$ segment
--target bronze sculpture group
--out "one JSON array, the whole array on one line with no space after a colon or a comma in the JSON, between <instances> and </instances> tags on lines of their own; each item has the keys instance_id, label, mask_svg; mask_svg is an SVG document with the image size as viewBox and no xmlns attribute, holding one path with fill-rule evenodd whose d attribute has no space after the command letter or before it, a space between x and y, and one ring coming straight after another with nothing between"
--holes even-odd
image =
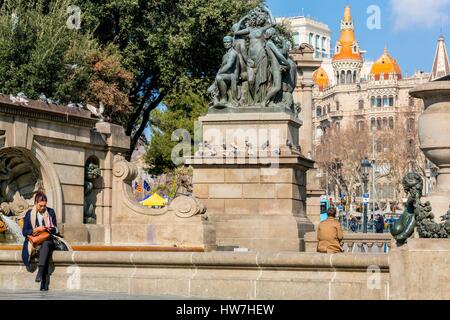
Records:
<instances>
[{"instance_id":1,"label":"bronze sculpture group","mask_svg":"<svg viewBox=\"0 0 450 320\"><path fill-rule=\"evenodd\" d=\"M408 194L408 196L404 211L400 218L396 221L391 229L391 233L396 240L398 245L402 245L414 234L414 230L417 230L419 237L424 238L450 238L450 209L442 218L443 222L439 224L434 221L434 216L430 202L421 203L423 184L423 180L419 174L411 172L404 177L403 182L404 191Z\"/></svg>"},{"instance_id":2,"label":"bronze sculpture group","mask_svg":"<svg viewBox=\"0 0 450 320\"><path fill-rule=\"evenodd\" d=\"M297 70L296 65L288 56L289 46L288 42L276 28L276 22L268 8L262 5L254 9L231 28L230 35L225 36L223 40L224 46L227 51L223 57L222 63L214 82L208 90L213 99L210 108L271 107L289 108L294 112L294 103L292 95L297 81Z\"/></svg>"}]
</instances>

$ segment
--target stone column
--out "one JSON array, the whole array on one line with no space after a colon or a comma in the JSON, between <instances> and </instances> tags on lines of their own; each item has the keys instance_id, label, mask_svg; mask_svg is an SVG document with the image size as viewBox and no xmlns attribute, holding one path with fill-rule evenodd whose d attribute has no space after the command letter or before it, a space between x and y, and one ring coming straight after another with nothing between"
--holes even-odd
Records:
<instances>
[{"instance_id":1,"label":"stone column","mask_svg":"<svg viewBox=\"0 0 450 320\"><path fill-rule=\"evenodd\" d=\"M299 49L291 52L291 57L297 65L300 80L294 93L294 101L301 104L301 110L299 117L303 123L299 133L300 139L300 144L302 152L305 157L311 157L313 150L313 129L312 125L313 93L313 73L321 66L321 61L313 59L314 49L310 46L306 44L302 44ZM319 186L317 175L317 169L315 165L313 169L308 170L307 175L307 195L306 208L307 216L316 227L320 221L320 196L326 192Z\"/></svg>"},{"instance_id":2,"label":"stone column","mask_svg":"<svg viewBox=\"0 0 450 320\"><path fill-rule=\"evenodd\" d=\"M300 144L304 155L307 157L312 154L313 148L313 140L312 135L313 131L312 124L312 92L314 84L312 80L312 72L303 72L303 80L301 84L301 91L300 96L301 106L302 110L299 116L303 123L303 125L300 129Z\"/></svg>"},{"instance_id":3,"label":"stone column","mask_svg":"<svg viewBox=\"0 0 450 320\"><path fill-rule=\"evenodd\" d=\"M313 143L312 134L312 90L314 85L313 78L313 73L321 66L321 60L314 60L314 48L306 44L302 44L298 49L290 52L290 56L297 65L299 80L297 84L297 87L294 92L294 101L301 105L301 111L298 117L302 120L303 125L300 129L300 145L302 149L302 153L308 158L308 153L312 153L312 141Z\"/></svg>"}]
</instances>

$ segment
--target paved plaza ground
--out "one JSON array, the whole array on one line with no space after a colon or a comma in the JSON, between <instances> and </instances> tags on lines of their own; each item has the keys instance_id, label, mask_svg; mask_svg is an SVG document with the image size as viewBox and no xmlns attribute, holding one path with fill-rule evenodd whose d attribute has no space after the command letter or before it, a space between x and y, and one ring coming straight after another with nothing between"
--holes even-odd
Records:
<instances>
[{"instance_id":1,"label":"paved plaza ground","mask_svg":"<svg viewBox=\"0 0 450 320\"><path fill-rule=\"evenodd\" d=\"M114 293L83 292L65 291L56 291L41 292L37 290L0 290L0 301L3 300L184 300L187 298L174 296L161 296L139 295L133 295Z\"/></svg>"}]
</instances>

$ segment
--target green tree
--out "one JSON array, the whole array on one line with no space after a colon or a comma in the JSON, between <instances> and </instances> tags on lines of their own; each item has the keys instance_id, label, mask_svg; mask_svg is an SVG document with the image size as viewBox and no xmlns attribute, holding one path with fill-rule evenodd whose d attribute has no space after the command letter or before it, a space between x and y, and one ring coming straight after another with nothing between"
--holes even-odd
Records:
<instances>
[{"instance_id":1,"label":"green tree","mask_svg":"<svg viewBox=\"0 0 450 320\"><path fill-rule=\"evenodd\" d=\"M73 1L83 9L83 27L86 32L93 30L96 38L104 46L114 43L124 58L124 66L133 74L134 78L129 97L132 110L124 124L126 133L132 137L129 157L149 123L152 112L164 101L169 110L171 105L164 100L177 89L179 83L196 79L203 80L212 78L220 65L223 53L222 38L230 31L230 25L262 0L95 0ZM154 147L165 149L167 146ZM156 132L155 139L160 139Z\"/></svg>"},{"instance_id":2,"label":"green tree","mask_svg":"<svg viewBox=\"0 0 450 320\"><path fill-rule=\"evenodd\" d=\"M40 93L44 93L50 97L66 100L77 99L80 91L87 88L89 80L88 63L88 56L98 49L90 33L82 34L66 27L67 16L66 9L71 3L67 0L56 0L49 4L44 1L34 1L4 0L0 9L0 91L15 94L20 91L24 92L31 98L37 99ZM76 68L70 68L76 64Z\"/></svg>"},{"instance_id":3,"label":"green tree","mask_svg":"<svg viewBox=\"0 0 450 320\"><path fill-rule=\"evenodd\" d=\"M173 93L165 98L165 102L168 106L164 109L157 109L152 112L152 136L145 155L144 160L147 165L150 173L155 174L167 173L174 170L176 166L172 160L172 150L179 141L172 141L172 133L178 129L183 129L188 131L193 138L194 134L194 124L197 120L199 116L206 114L208 107L208 101L205 94L208 82L194 79L190 81L181 81L177 83Z\"/></svg>"},{"instance_id":4,"label":"green tree","mask_svg":"<svg viewBox=\"0 0 450 320\"><path fill-rule=\"evenodd\" d=\"M120 120L121 115L130 107L127 93L131 86L133 75L121 66L121 55L113 45L109 45L101 49L90 31L81 32L75 28L68 28L67 23L69 16L67 9L73 2L69 0L39 0L35 1L13 0L5 0L0 3L0 92L11 94L23 92L30 98L37 99L41 93L62 103L75 102L91 103L96 104L100 101L104 102L107 109L106 115Z\"/></svg>"}]
</instances>

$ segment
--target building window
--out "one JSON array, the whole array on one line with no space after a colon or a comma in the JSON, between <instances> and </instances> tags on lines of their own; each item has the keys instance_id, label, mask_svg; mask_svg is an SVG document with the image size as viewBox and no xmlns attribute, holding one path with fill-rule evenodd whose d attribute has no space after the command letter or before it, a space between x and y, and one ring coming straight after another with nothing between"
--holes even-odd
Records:
<instances>
[{"instance_id":1,"label":"building window","mask_svg":"<svg viewBox=\"0 0 450 320\"><path fill-rule=\"evenodd\" d=\"M322 116L322 110L321 106L318 106L316 109L316 116L318 117Z\"/></svg>"},{"instance_id":2,"label":"building window","mask_svg":"<svg viewBox=\"0 0 450 320\"><path fill-rule=\"evenodd\" d=\"M389 96L389 106L392 107L394 106L394 98L391 94L391 96Z\"/></svg>"},{"instance_id":3,"label":"building window","mask_svg":"<svg viewBox=\"0 0 450 320\"><path fill-rule=\"evenodd\" d=\"M336 101L336 111L339 111L340 109L340 105L339 101Z\"/></svg>"},{"instance_id":4,"label":"building window","mask_svg":"<svg viewBox=\"0 0 450 320\"><path fill-rule=\"evenodd\" d=\"M338 71L336 74L337 82L338 85L340 82L340 75Z\"/></svg>"},{"instance_id":5,"label":"building window","mask_svg":"<svg viewBox=\"0 0 450 320\"><path fill-rule=\"evenodd\" d=\"M394 121L393 117L390 117L389 120L389 129L392 130L394 129Z\"/></svg>"},{"instance_id":6,"label":"building window","mask_svg":"<svg viewBox=\"0 0 450 320\"><path fill-rule=\"evenodd\" d=\"M388 107L389 105L389 100L387 96L383 96L383 105L384 107Z\"/></svg>"},{"instance_id":7,"label":"building window","mask_svg":"<svg viewBox=\"0 0 450 320\"><path fill-rule=\"evenodd\" d=\"M300 44L300 34L297 32L295 32L293 33L294 47L298 47Z\"/></svg>"},{"instance_id":8,"label":"building window","mask_svg":"<svg viewBox=\"0 0 450 320\"><path fill-rule=\"evenodd\" d=\"M341 84L345 84L346 79L346 75L344 70L342 71L341 72Z\"/></svg>"},{"instance_id":9,"label":"building window","mask_svg":"<svg viewBox=\"0 0 450 320\"><path fill-rule=\"evenodd\" d=\"M327 110L328 115L331 111L331 107L330 104L329 105L328 103Z\"/></svg>"},{"instance_id":10,"label":"building window","mask_svg":"<svg viewBox=\"0 0 450 320\"><path fill-rule=\"evenodd\" d=\"M352 82L352 73L349 69L347 72L347 81L346 79L347 84L351 84Z\"/></svg>"},{"instance_id":11,"label":"building window","mask_svg":"<svg viewBox=\"0 0 450 320\"><path fill-rule=\"evenodd\" d=\"M377 130L382 130L382 122L381 118L377 118Z\"/></svg>"},{"instance_id":12,"label":"building window","mask_svg":"<svg viewBox=\"0 0 450 320\"><path fill-rule=\"evenodd\" d=\"M319 48L320 36L318 35L316 35L315 40L315 49L318 50L319 50Z\"/></svg>"},{"instance_id":13,"label":"building window","mask_svg":"<svg viewBox=\"0 0 450 320\"><path fill-rule=\"evenodd\" d=\"M353 73L353 83L356 83L357 81L357 74L355 70Z\"/></svg>"},{"instance_id":14,"label":"building window","mask_svg":"<svg viewBox=\"0 0 450 320\"><path fill-rule=\"evenodd\" d=\"M313 35L311 32L309 35L309 43L312 47L313 43Z\"/></svg>"},{"instance_id":15,"label":"building window","mask_svg":"<svg viewBox=\"0 0 450 320\"><path fill-rule=\"evenodd\" d=\"M382 122L383 120L383 130L387 129L388 127L388 119L387 118L383 118Z\"/></svg>"},{"instance_id":16,"label":"building window","mask_svg":"<svg viewBox=\"0 0 450 320\"><path fill-rule=\"evenodd\" d=\"M324 37L322 37L322 51L326 51L326 38Z\"/></svg>"},{"instance_id":17,"label":"building window","mask_svg":"<svg viewBox=\"0 0 450 320\"><path fill-rule=\"evenodd\" d=\"M371 120L371 129L374 131L376 128L376 120L377 119L373 118Z\"/></svg>"},{"instance_id":18,"label":"building window","mask_svg":"<svg viewBox=\"0 0 450 320\"><path fill-rule=\"evenodd\" d=\"M376 97L372 96L371 99L371 107L374 108L376 107L377 103Z\"/></svg>"},{"instance_id":19,"label":"building window","mask_svg":"<svg viewBox=\"0 0 450 320\"><path fill-rule=\"evenodd\" d=\"M382 105L382 100L381 96L378 96L377 99L377 107L381 107Z\"/></svg>"},{"instance_id":20,"label":"building window","mask_svg":"<svg viewBox=\"0 0 450 320\"><path fill-rule=\"evenodd\" d=\"M362 100L359 100L358 105L359 110L363 110L364 108L364 100L360 99Z\"/></svg>"}]
</instances>

